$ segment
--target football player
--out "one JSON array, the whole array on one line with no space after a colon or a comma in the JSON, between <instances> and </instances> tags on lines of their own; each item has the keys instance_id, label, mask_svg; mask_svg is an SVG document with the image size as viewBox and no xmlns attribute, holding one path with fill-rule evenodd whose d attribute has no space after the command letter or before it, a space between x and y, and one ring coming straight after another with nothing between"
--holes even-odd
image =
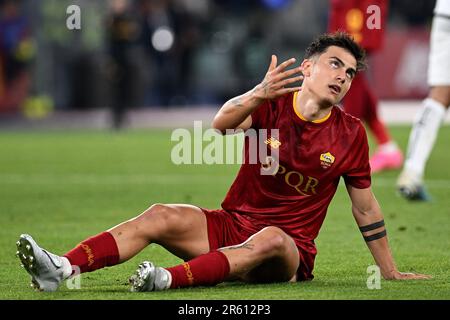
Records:
<instances>
[{"instance_id":1,"label":"football player","mask_svg":"<svg viewBox=\"0 0 450 320\"><path fill-rule=\"evenodd\" d=\"M30 235L22 235L18 241L18 255L36 287L41 290L54 291L66 277L70 277L75 265L83 273L125 262L153 242L159 244L186 262L167 268L157 267L149 261L142 262L130 279L132 291L149 291L183 287L212 285L231 280L261 283L312 280L316 251L315 241L326 215L328 207L343 176L352 204L352 212L367 245L385 279L425 279L426 275L400 272L397 268L390 250L382 212L371 190L371 179L366 132L360 120L346 113L335 105L346 95L357 72L364 67L364 51L345 33L321 35L311 43L300 66L288 69L297 61L293 58L278 64L277 57L273 56L264 80L251 90L226 102L218 112L213 121L213 127L223 132L228 129L257 130L277 129L279 134L266 140L262 145L269 150L277 148L278 157L272 157L271 161L276 167L271 174L262 174L261 168L267 166L265 159L253 164L248 162L249 140L245 144L245 159L235 180L222 203L221 209L213 210L182 204L155 204L136 217L83 241L61 257L39 247ZM304 78L301 87L293 85Z\"/></svg>"},{"instance_id":2,"label":"football player","mask_svg":"<svg viewBox=\"0 0 450 320\"><path fill-rule=\"evenodd\" d=\"M429 197L424 187L423 179L426 163L431 153L436 140L438 131L443 121L446 111L450 105L450 1L441 0L437 0L434 11L434 16L432 24L428 73L428 83L431 88L428 96L422 103L422 108L416 117L409 139L406 158L403 169L397 181L397 189L402 196L409 200L428 201Z\"/></svg>"}]
</instances>

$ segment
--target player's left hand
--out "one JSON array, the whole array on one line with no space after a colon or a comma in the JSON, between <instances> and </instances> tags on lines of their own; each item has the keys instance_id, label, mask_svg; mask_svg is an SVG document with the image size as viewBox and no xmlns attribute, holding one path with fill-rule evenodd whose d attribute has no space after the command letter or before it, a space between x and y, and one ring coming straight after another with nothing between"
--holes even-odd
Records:
<instances>
[{"instance_id":1,"label":"player's left hand","mask_svg":"<svg viewBox=\"0 0 450 320\"><path fill-rule=\"evenodd\" d=\"M387 276L385 276L385 279L388 280L417 280L426 279L430 279L433 277L430 275L428 275L416 273L409 273L397 271L393 271Z\"/></svg>"}]
</instances>

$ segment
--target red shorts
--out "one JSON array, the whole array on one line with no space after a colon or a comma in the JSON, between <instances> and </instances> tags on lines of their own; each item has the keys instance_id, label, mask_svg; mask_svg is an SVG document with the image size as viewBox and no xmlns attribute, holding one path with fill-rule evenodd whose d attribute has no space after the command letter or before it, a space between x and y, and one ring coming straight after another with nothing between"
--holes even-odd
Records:
<instances>
[{"instance_id":1,"label":"red shorts","mask_svg":"<svg viewBox=\"0 0 450 320\"><path fill-rule=\"evenodd\" d=\"M269 225L256 225L241 215L223 210L223 209L212 210L200 208L205 214L207 220L208 238L211 251L219 248L236 245L244 242L251 236ZM314 277L312 273L315 255L309 253L297 245L299 253L300 261L299 267L297 271L297 281L312 280Z\"/></svg>"}]
</instances>

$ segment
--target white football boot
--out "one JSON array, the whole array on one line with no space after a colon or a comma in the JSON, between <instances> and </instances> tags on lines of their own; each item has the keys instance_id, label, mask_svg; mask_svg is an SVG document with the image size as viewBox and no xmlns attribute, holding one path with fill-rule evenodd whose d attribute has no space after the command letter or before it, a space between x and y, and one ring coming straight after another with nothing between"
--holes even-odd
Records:
<instances>
[{"instance_id":1,"label":"white football boot","mask_svg":"<svg viewBox=\"0 0 450 320\"><path fill-rule=\"evenodd\" d=\"M32 282L31 286L40 291L56 291L60 284L64 280L63 269L63 262L62 257L53 254L39 247L30 235L22 234L16 244L18 250L16 254L21 261L22 265L32 278Z\"/></svg>"},{"instance_id":2,"label":"white football boot","mask_svg":"<svg viewBox=\"0 0 450 320\"><path fill-rule=\"evenodd\" d=\"M417 175L404 169L398 178L397 183L397 189L400 195L409 200L416 201L430 201L431 199L426 190L423 183L421 178Z\"/></svg>"},{"instance_id":3,"label":"white football boot","mask_svg":"<svg viewBox=\"0 0 450 320\"><path fill-rule=\"evenodd\" d=\"M157 291L165 290L169 288L171 283L171 276L170 272L165 269L160 267L156 267L152 262L144 261L139 266L136 272L129 279L131 286L131 291L134 292Z\"/></svg>"}]
</instances>

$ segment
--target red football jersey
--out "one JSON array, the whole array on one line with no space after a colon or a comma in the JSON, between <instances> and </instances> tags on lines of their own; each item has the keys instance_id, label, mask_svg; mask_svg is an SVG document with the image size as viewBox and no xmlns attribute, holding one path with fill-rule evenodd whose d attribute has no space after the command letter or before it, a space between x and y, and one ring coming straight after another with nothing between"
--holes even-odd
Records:
<instances>
[{"instance_id":1,"label":"red football jersey","mask_svg":"<svg viewBox=\"0 0 450 320\"><path fill-rule=\"evenodd\" d=\"M262 144L270 156L274 147L279 152L278 169L273 175L261 175L261 166L267 165L262 161L253 164L249 163L249 152L250 138L246 138L244 151L245 161L242 165L235 180L222 203L222 209L235 213L243 225L250 224L264 227L269 225L279 227L294 239L297 245L313 257L316 253L314 241L326 215L327 209L336 191L341 176L351 185L357 188L368 188L371 183L367 136L360 120L344 112L338 107L333 107L329 116L321 121L311 122L302 119L294 107L297 93L290 93L271 101L266 101L252 113L252 128L257 129L272 129L279 129L278 138L266 139Z\"/></svg>"},{"instance_id":2,"label":"red football jersey","mask_svg":"<svg viewBox=\"0 0 450 320\"><path fill-rule=\"evenodd\" d=\"M366 50L370 52L381 48L383 43L384 30L386 25L388 4L388 0L330 0L330 4L331 8L328 28L331 33L338 30L345 31L352 35L357 43L358 43Z\"/></svg>"}]
</instances>

